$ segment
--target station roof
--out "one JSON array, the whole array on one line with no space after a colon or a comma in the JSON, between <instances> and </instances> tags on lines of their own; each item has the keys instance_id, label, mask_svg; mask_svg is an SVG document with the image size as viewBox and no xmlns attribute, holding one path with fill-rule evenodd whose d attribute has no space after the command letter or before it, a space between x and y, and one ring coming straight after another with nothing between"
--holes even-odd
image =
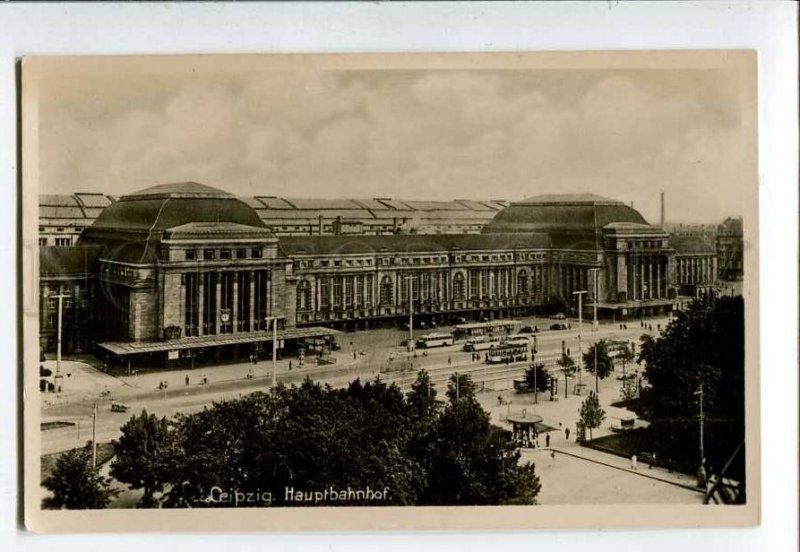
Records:
<instances>
[{"instance_id":1,"label":"station roof","mask_svg":"<svg viewBox=\"0 0 800 552\"><path fill-rule=\"evenodd\" d=\"M72 276L78 276L93 273L93 265L99 255L101 248L96 246L44 246L39 248L39 273L41 277Z\"/></svg>"},{"instance_id":2,"label":"station roof","mask_svg":"<svg viewBox=\"0 0 800 552\"><path fill-rule=\"evenodd\" d=\"M543 234L395 234L388 235L296 236L280 237L278 244L280 250L285 256L347 254L359 254L415 252L444 252L462 250L468 251L473 250L543 249L549 247L549 237Z\"/></svg>"}]
</instances>

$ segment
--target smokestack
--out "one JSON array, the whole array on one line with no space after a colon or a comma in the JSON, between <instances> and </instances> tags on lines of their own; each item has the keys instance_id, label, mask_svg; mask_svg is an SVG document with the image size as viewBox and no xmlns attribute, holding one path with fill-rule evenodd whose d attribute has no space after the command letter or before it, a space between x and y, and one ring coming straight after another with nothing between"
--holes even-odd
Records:
<instances>
[{"instance_id":1,"label":"smokestack","mask_svg":"<svg viewBox=\"0 0 800 552\"><path fill-rule=\"evenodd\" d=\"M665 223L665 198L663 190L660 194L660 209L661 207L660 216L660 222L661 228L663 228Z\"/></svg>"},{"instance_id":2,"label":"smokestack","mask_svg":"<svg viewBox=\"0 0 800 552\"><path fill-rule=\"evenodd\" d=\"M632 200L630 203L631 208L633 209L634 207L634 203Z\"/></svg>"}]
</instances>

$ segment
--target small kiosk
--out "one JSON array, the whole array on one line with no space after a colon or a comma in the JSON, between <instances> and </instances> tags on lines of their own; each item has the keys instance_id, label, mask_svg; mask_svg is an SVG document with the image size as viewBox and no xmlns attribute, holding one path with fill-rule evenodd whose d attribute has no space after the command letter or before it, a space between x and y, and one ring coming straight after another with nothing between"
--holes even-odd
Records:
<instances>
[{"instance_id":1,"label":"small kiosk","mask_svg":"<svg viewBox=\"0 0 800 552\"><path fill-rule=\"evenodd\" d=\"M512 424L512 436L515 442L523 446L525 446L535 441L538 436L538 431L537 424L541 423L543 419L540 415L530 414L524 408L521 414L508 414L507 421Z\"/></svg>"}]
</instances>

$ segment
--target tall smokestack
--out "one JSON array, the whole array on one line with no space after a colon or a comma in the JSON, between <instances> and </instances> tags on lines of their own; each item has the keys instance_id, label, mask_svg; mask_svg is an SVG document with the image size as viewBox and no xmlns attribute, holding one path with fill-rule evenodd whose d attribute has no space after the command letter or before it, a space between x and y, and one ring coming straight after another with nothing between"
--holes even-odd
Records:
<instances>
[{"instance_id":1,"label":"tall smokestack","mask_svg":"<svg viewBox=\"0 0 800 552\"><path fill-rule=\"evenodd\" d=\"M630 203L631 208L633 209L634 207L634 203L632 200Z\"/></svg>"},{"instance_id":2,"label":"tall smokestack","mask_svg":"<svg viewBox=\"0 0 800 552\"><path fill-rule=\"evenodd\" d=\"M663 228L665 223L665 195L663 191L660 194L660 209L661 207L660 216L660 222L661 228Z\"/></svg>"}]
</instances>

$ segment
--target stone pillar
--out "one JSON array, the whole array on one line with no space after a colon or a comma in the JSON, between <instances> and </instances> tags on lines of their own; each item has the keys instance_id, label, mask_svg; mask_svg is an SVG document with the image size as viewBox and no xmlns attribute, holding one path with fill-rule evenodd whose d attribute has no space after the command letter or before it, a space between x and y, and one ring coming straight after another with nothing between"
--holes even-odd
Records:
<instances>
[{"instance_id":1,"label":"stone pillar","mask_svg":"<svg viewBox=\"0 0 800 552\"><path fill-rule=\"evenodd\" d=\"M215 334L220 334L221 330L221 322L220 318L221 308L221 272L217 272L215 275L216 282L215 283L215 299L216 311L214 319Z\"/></svg>"},{"instance_id":2,"label":"stone pillar","mask_svg":"<svg viewBox=\"0 0 800 552\"><path fill-rule=\"evenodd\" d=\"M200 272L198 275L198 335L205 335L204 326L205 302L204 299L204 273Z\"/></svg>"},{"instance_id":3,"label":"stone pillar","mask_svg":"<svg viewBox=\"0 0 800 552\"><path fill-rule=\"evenodd\" d=\"M238 321L240 315L238 305L238 272L232 272L232 294L231 313L232 329L232 333L238 333Z\"/></svg>"},{"instance_id":4,"label":"stone pillar","mask_svg":"<svg viewBox=\"0 0 800 552\"><path fill-rule=\"evenodd\" d=\"M662 295L662 290L661 285L662 279L661 275L662 265L662 259L658 256L656 266L656 297L661 299Z\"/></svg>"},{"instance_id":5,"label":"stone pillar","mask_svg":"<svg viewBox=\"0 0 800 552\"><path fill-rule=\"evenodd\" d=\"M256 330L257 328L254 322L255 320L255 271L250 271L249 292L249 328L251 332Z\"/></svg>"},{"instance_id":6,"label":"stone pillar","mask_svg":"<svg viewBox=\"0 0 800 552\"><path fill-rule=\"evenodd\" d=\"M632 257L631 263L632 279L632 287L633 295L630 300L637 300L638 296L637 269L637 261L635 257Z\"/></svg>"},{"instance_id":7,"label":"stone pillar","mask_svg":"<svg viewBox=\"0 0 800 552\"><path fill-rule=\"evenodd\" d=\"M648 257L648 298L651 299L653 298L653 259Z\"/></svg>"}]
</instances>

